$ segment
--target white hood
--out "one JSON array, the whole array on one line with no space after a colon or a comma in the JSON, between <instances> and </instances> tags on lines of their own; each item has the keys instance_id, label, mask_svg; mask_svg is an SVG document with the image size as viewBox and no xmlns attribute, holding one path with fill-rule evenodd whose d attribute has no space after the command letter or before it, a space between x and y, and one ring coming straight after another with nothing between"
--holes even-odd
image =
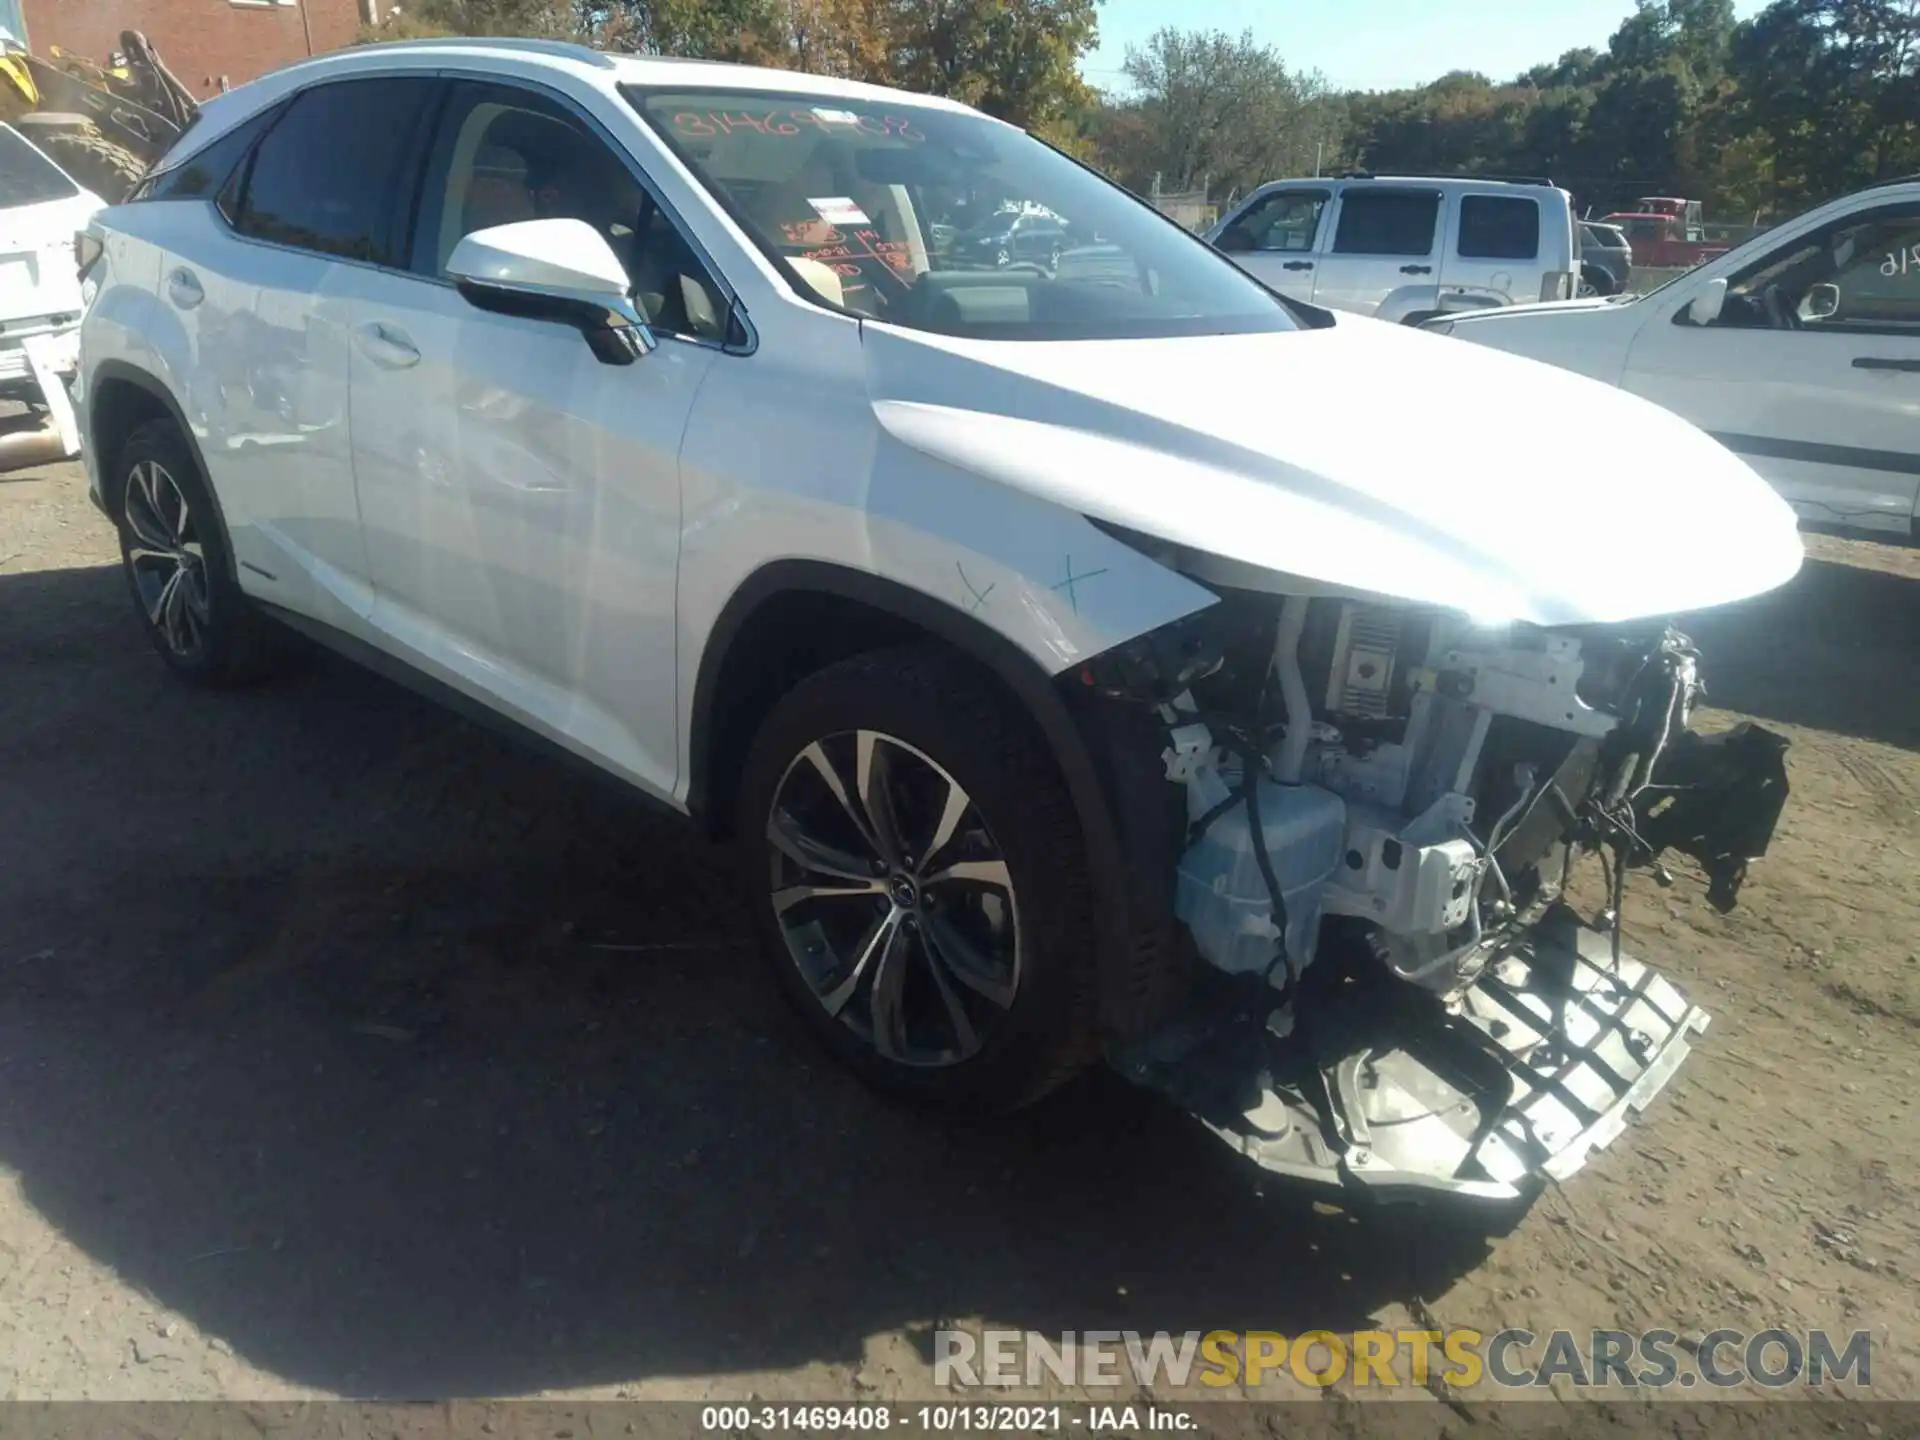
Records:
<instances>
[{"instance_id":1,"label":"white hood","mask_svg":"<svg viewBox=\"0 0 1920 1440\"><path fill-rule=\"evenodd\" d=\"M863 339L870 392L880 424L901 443L1081 513L1216 556L1327 584L1456 608L1480 619L1568 625L1664 615L1747 597L1794 575L1803 555L1793 512L1735 455L1666 410L1613 388L1538 363L1371 320L1342 315L1333 328L1285 333L1140 341L1004 342L962 340L868 323Z\"/></svg>"}]
</instances>

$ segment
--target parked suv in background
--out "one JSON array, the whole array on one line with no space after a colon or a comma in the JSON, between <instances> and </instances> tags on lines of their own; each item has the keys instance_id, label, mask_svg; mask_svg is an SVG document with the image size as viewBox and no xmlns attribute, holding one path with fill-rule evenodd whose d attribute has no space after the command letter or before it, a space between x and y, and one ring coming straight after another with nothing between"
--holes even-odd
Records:
<instances>
[{"instance_id":1,"label":"parked suv in background","mask_svg":"<svg viewBox=\"0 0 1920 1440\"><path fill-rule=\"evenodd\" d=\"M1319 305L1414 324L1436 315L1572 296L1579 254L1570 195L1550 185L1446 178L1369 177L1278 181L1258 188L1205 236L1249 273L1283 294Z\"/></svg>"},{"instance_id":2,"label":"parked suv in background","mask_svg":"<svg viewBox=\"0 0 1920 1440\"><path fill-rule=\"evenodd\" d=\"M1547 367L1282 300L1147 205L1017 129L952 102L787 72L615 56L532 41L437 41L357 49L303 63L218 98L133 197L93 224L80 393L93 495L117 525L135 611L167 665L193 681L236 682L272 668L288 624L569 751L731 842L773 975L824 1045L890 1090L978 1108L1027 1102L1101 1056L1192 1108L1261 1163L1299 1177L1504 1197L1577 1168L1665 1083L1705 1017L1661 977L1553 904L1568 827L1601 803L1638 858L1691 843L1724 890L1766 842L1783 784L1770 737L1708 742L1685 728L1695 662L1658 617L1770 588L1800 563L1792 515L1739 460L1659 408ZM1055 216L1070 247L1053 267L939 254L937 228L1008 210ZM1472 454L1436 465L1433 436L1467 431ZM1573 413L1606 444L1566 446ZM1338 1081L1294 1089L1302 1065Z\"/></svg>"},{"instance_id":3,"label":"parked suv in background","mask_svg":"<svg viewBox=\"0 0 1920 1440\"><path fill-rule=\"evenodd\" d=\"M1624 293L1632 271L1633 253L1628 237L1619 227L1599 222L1581 221L1580 277L1577 293L1580 298L1602 297Z\"/></svg>"}]
</instances>

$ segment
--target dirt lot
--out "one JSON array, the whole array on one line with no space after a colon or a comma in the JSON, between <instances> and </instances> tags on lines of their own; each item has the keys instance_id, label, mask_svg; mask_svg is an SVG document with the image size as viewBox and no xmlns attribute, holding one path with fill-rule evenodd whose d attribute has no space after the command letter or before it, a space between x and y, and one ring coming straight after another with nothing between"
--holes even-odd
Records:
<instances>
[{"instance_id":1,"label":"dirt lot","mask_svg":"<svg viewBox=\"0 0 1920 1440\"><path fill-rule=\"evenodd\" d=\"M761 983L724 869L673 826L336 661L259 691L211 698L170 682L129 616L111 538L71 466L0 478L0 1396L147 1398L469 1394L888 1397L929 1393L927 1329L945 1318L1042 1330L1350 1327L1430 1315L1443 1325L1871 1328L1878 1393L1919 1399L1920 1227L1920 552L1810 537L1813 560L1783 593L1696 622L1715 702L1790 732L1794 792L1779 840L1730 919L1713 914L1690 875L1665 892L1641 878L1628 914L1629 946L1658 960L1717 1017L1674 1089L1616 1147L1502 1238L1322 1213L1147 1097L1100 1078L1014 1126L944 1129L876 1102L819 1059Z\"/></svg>"}]
</instances>

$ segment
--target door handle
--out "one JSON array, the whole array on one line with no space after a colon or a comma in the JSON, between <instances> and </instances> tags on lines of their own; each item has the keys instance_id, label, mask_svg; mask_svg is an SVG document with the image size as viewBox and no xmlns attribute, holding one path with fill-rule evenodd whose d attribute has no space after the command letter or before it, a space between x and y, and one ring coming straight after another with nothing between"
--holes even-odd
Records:
<instances>
[{"instance_id":1,"label":"door handle","mask_svg":"<svg viewBox=\"0 0 1920 1440\"><path fill-rule=\"evenodd\" d=\"M177 268L168 275L167 288L169 297L179 309L193 309L204 300L204 290L192 272L184 268Z\"/></svg>"},{"instance_id":2,"label":"door handle","mask_svg":"<svg viewBox=\"0 0 1920 1440\"><path fill-rule=\"evenodd\" d=\"M409 368L418 363L421 357L420 352L402 331L385 323L374 321L361 324L355 328L356 341L363 352L377 365L383 368L396 370Z\"/></svg>"},{"instance_id":3,"label":"door handle","mask_svg":"<svg viewBox=\"0 0 1920 1440\"><path fill-rule=\"evenodd\" d=\"M1408 264L1400 267L1400 272L1404 274L1428 274L1432 272L1432 266L1425 264Z\"/></svg>"},{"instance_id":4,"label":"door handle","mask_svg":"<svg viewBox=\"0 0 1920 1440\"><path fill-rule=\"evenodd\" d=\"M1290 261L1283 264L1282 268L1289 271L1309 271L1313 269L1313 262L1297 261Z\"/></svg>"},{"instance_id":5,"label":"door handle","mask_svg":"<svg viewBox=\"0 0 1920 1440\"><path fill-rule=\"evenodd\" d=\"M1920 359L1902 359L1882 357L1862 357L1852 360L1853 367L1865 370L1911 372L1920 373Z\"/></svg>"}]
</instances>

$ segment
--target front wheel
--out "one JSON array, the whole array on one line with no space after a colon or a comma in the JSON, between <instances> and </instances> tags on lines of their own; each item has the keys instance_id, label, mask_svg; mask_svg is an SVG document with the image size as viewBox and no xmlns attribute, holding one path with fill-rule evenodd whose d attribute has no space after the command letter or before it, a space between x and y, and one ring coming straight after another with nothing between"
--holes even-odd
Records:
<instances>
[{"instance_id":1,"label":"front wheel","mask_svg":"<svg viewBox=\"0 0 1920 1440\"><path fill-rule=\"evenodd\" d=\"M1092 912L1084 849L1071 803L1039 736L985 675L938 647L908 647L856 657L813 675L779 702L751 746L741 789L738 836L742 872L777 980L810 1029L849 1067L883 1089L921 1099L998 1111L1030 1102L1078 1072L1095 1054Z\"/></svg>"}]
</instances>

